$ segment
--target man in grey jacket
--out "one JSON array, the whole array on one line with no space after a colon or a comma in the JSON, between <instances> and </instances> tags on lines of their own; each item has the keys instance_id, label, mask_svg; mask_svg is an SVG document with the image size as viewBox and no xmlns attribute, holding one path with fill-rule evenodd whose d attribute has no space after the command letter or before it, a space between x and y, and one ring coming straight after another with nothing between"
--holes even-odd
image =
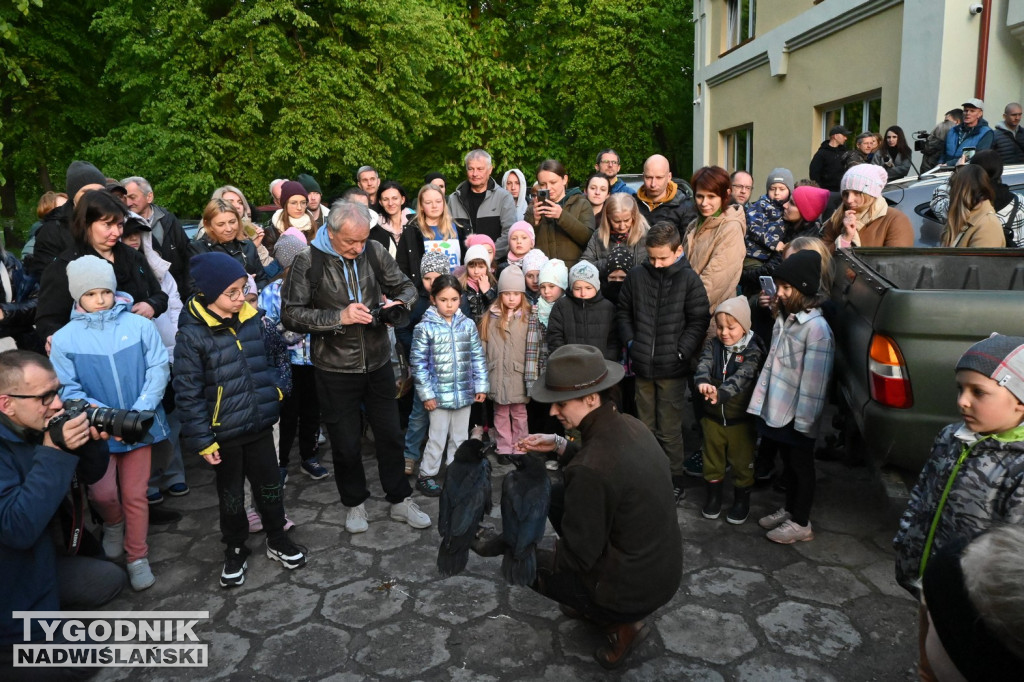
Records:
<instances>
[{"instance_id":1,"label":"man in grey jacket","mask_svg":"<svg viewBox=\"0 0 1024 682\"><path fill-rule=\"evenodd\" d=\"M498 186L491 176L493 170L491 157L484 149L474 149L465 156L467 180L459 184L448 198L448 205L452 220L468 234L485 234L495 242L497 259L504 259L508 250L507 238L509 229L515 221L515 201L510 193Z\"/></svg>"},{"instance_id":2,"label":"man in grey jacket","mask_svg":"<svg viewBox=\"0 0 1024 682\"><path fill-rule=\"evenodd\" d=\"M326 229L318 232L310 247L297 255L281 289L282 321L289 330L314 335L312 355L318 394L333 453L337 485L342 503L347 509L346 530L353 534L367 531L368 525L364 502L369 496L361 454L362 420L363 411L373 431L380 478L387 501L391 503L390 517L418 529L428 528L432 521L409 498L412 491L404 472L403 447L387 326L381 320L381 311L399 306L407 307L418 297L414 286L380 244L369 240L370 218L367 208L354 202L338 201L331 208Z\"/></svg>"},{"instance_id":3,"label":"man in grey jacket","mask_svg":"<svg viewBox=\"0 0 1024 682\"><path fill-rule=\"evenodd\" d=\"M997 150L1003 159L1004 164L1024 163L1024 129L1021 125L1022 113L1021 103L1011 102L1004 107L1003 120L995 125L994 132L993 148Z\"/></svg>"}]
</instances>

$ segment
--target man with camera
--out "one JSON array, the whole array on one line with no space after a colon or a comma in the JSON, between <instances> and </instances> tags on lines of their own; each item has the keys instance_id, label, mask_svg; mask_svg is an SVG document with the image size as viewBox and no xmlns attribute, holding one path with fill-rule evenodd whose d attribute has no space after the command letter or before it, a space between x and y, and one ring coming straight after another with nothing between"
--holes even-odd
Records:
<instances>
[{"instance_id":1,"label":"man with camera","mask_svg":"<svg viewBox=\"0 0 1024 682\"><path fill-rule=\"evenodd\" d=\"M312 356L319 399L334 455L336 482L342 502L348 510L345 527L352 534L368 530L364 501L369 497L361 455L362 409L374 435L381 484L391 508L391 518L419 529L430 527L431 520L409 498L412 489L404 473L403 442L399 418L387 325L400 326L408 323L408 307L418 297L415 287L380 243L369 240L370 215L365 206L341 200L332 205L326 229L319 230L310 247L296 257L281 289L282 321L289 330L314 335Z\"/></svg>"},{"instance_id":2,"label":"man with camera","mask_svg":"<svg viewBox=\"0 0 1024 682\"><path fill-rule=\"evenodd\" d=\"M113 599L125 585L125 571L111 562L76 555L84 535L82 524L83 498L78 485L96 482L106 473L109 456L106 444L98 431L91 426L85 413L48 427L48 423L65 408L60 396L61 387L51 364L43 355L14 349L0 354L0 573L5 583L0 593L0 669L10 664L11 644L24 642L22 621L13 619L13 611L55 611L61 609L93 609ZM71 489L73 501L66 554L59 554L52 535L61 535L57 512Z\"/></svg>"}]
</instances>

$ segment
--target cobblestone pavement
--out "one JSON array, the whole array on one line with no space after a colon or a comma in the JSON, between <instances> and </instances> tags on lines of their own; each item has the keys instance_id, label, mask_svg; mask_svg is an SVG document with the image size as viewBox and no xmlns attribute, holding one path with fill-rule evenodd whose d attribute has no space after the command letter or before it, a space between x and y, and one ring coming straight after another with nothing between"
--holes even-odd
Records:
<instances>
[{"instance_id":1,"label":"cobblestone pavement","mask_svg":"<svg viewBox=\"0 0 1024 682\"><path fill-rule=\"evenodd\" d=\"M692 478L687 498L678 508L684 555L682 585L675 598L651 617L652 634L634 653L623 672L605 673L591 657L603 636L589 625L565 618L554 604L527 589L507 586L500 577L500 560L472 556L463 575L443 580L435 570L437 528L420 531L390 520L371 459L366 462L372 497L367 503L370 531L352 537L343 530L344 515L332 477L315 482L300 473L295 456L285 496L287 514L297 525L291 537L309 549L307 567L290 572L265 557L263 533L250 538L249 570L244 586L229 590L218 587L222 557L212 468L199 461L189 462L190 495L166 500L163 507L183 511L183 521L150 531L150 558L157 583L144 593L126 592L107 607L112 610L209 610L211 619L196 628L200 639L210 644L210 667L203 669L104 669L98 680L143 679L516 680L738 680L764 682L788 680L913 680L916 655L916 603L894 583L891 541L902 504L889 501L869 469L819 462L817 499L812 517L816 540L784 547L765 540L755 519L782 506L782 494L768 490L754 493L751 518L740 527L700 518L701 481ZM436 523L437 500L416 495L415 499ZM497 466L496 480L511 468Z\"/></svg>"}]
</instances>

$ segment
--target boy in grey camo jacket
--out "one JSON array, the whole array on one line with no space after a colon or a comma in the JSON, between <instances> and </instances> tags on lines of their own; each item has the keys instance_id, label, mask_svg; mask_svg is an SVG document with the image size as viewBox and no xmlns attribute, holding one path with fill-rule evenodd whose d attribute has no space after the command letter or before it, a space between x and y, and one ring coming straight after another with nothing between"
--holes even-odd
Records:
<instances>
[{"instance_id":1,"label":"boy in grey camo jacket","mask_svg":"<svg viewBox=\"0 0 1024 682\"><path fill-rule=\"evenodd\" d=\"M971 347L957 362L958 406L965 420L945 427L940 433L916 484L894 540L896 552L896 577L899 584L917 596L928 559L937 551L965 544L995 524L1024 524L1024 361L1024 338L995 334Z\"/></svg>"}]
</instances>

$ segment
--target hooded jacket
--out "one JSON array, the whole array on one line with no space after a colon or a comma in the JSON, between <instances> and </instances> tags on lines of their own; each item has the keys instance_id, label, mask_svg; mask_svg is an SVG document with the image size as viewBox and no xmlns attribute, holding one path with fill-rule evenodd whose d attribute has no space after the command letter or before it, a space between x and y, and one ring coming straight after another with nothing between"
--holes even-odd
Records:
<instances>
[{"instance_id":1,"label":"hooded jacket","mask_svg":"<svg viewBox=\"0 0 1024 682\"><path fill-rule=\"evenodd\" d=\"M637 376L646 379L658 379L680 377L687 375L703 342L710 322L709 302L702 280L683 257L669 267L655 268L649 261L631 269L620 292L616 320L621 341L628 347L633 369Z\"/></svg>"},{"instance_id":2,"label":"hooded jacket","mask_svg":"<svg viewBox=\"0 0 1024 682\"><path fill-rule=\"evenodd\" d=\"M512 195L497 185L493 178L489 178L482 203L480 205L475 219L471 218L467 195L471 190L468 180L461 182L449 196L447 201L451 218L462 230L466 234L483 234L489 236L496 244L496 258L503 258L507 252L507 239L503 244L499 244L501 238L515 221L516 205ZM524 185L523 190L528 190Z\"/></svg>"},{"instance_id":3,"label":"hooded jacket","mask_svg":"<svg viewBox=\"0 0 1024 682\"><path fill-rule=\"evenodd\" d=\"M112 309L88 313L76 305L69 323L54 334L50 357L58 377L64 386L63 400L82 399L96 406L138 411L147 410L157 412L145 444L167 440L170 431L161 401L170 377L167 350L153 321L129 312L133 302L129 295L118 291ZM127 444L111 439L107 444L112 453L122 453L138 448L140 444Z\"/></svg>"},{"instance_id":4,"label":"hooded jacket","mask_svg":"<svg viewBox=\"0 0 1024 682\"><path fill-rule=\"evenodd\" d=\"M410 307L417 298L416 289L379 242L368 240L363 251L352 262L357 274L359 292L355 298L351 297L346 284L346 260L337 254L330 242L328 230L319 230L310 248L300 252L295 259L281 289L281 318L286 330L312 335L312 363L318 370L347 373L365 373L377 370L391 361L391 345L386 327L360 324L341 325L341 311L356 299L372 310L380 305L382 295ZM323 257L323 272L315 288L310 281L311 254L315 248ZM371 264L368 253L371 249L379 270Z\"/></svg>"},{"instance_id":5,"label":"hooded jacket","mask_svg":"<svg viewBox=\"0 0 1024 682\"><path fill-rule=\"evenodd\" d=\"M66 266L81 256L90 255L101 257L91 246L75 246L63 253L45 269L40 285L40 293L36 314L36 331L43 341L67 323L75 304L69 292ZM164 293L145 256L120 241L113 246L113 266L118 290L127 294L136 302L146 302L154 309L154 318L166 313L169 303L168 295Z\"/></svg>"},{"instance_id":6,"label":"hooded jacket","mask_svg":"<svg viewBox=\"0 0 1024 682\"><path fill-rule=\"evenodd\" d=\"M698 363L694 378L695 385L710 384L718 389L717 401L714 405L705 402L702 409L703 415L725 426L752 420L746 411L757 380L764 357L764 350L759 337L754 332L748 332L750 337L743 348L737 352L730 351L716 336L706 345Z\"/></svg>"},{"instance_id":7,"label":"hooded jacket","mask_svg":"<svg viewBox=\"0 0 1024 682\"><path fill-rule=\"evenodd\" d=\"M183 453L205 455L220 449L221 444L270 429L279 417L279 402L283 396L277 367L271 361L264 338L263 312L245 303L238 314L226 321L213 314L194 296L187 300L180 318L175 354L173 383L176 405L181 423L181 440Z\"/></svg>"},{"instance_id":8,"label":"hooded jacket","mask_svg":"<svg viewBox=\"0 0 1024 682\"><path fill-rule=\"evenodd\" d=\"M922 562L928 537L947 483L952 478L949 493L937 521L929 555L971 540L997 524L1024 525L1024 425L999 434L982 437L972 432L962 422L949 425L942 429L911 493L907 508L900 519L898 531L893 541L896 552L896 581L914 594L922 569Z\"/></svg>"},{"instance_id":9,"label":"hooded jacket","mask_svg":"<svg viewBox=\"0 0 1024 682\"><path fill-rule=\"evenodd\" d=\"M250 240L240 241L235 239L222 243L217 242L204 232L188 244L188 258L199 254L217 251L225 253L237 261L254 280L258 291L262 290L269 282L269 277L264 269L255 246ZM197 293L190 276L188 287L178 292L186 291L192 294Z\"/></svg>"},{"instance_id":10,"label":"hooded jacket","mask_svg":"<svg viewBox=\"0 0 1024 682\"><path fill-rule=\"evenodd\" d=\"M943 159L944 163L950 165L954 164L966 148L972 147L979 151L991 148L993 144L994 134L985 118L981 117L974 128L969 128L963 123L954 126L949 132L946 137L945 155Z\"/></svg>"},{"instance_id":11,"label":"hooded jacket","mask_svg":"<svg viewBox=\"0 0 1024 682\"><path fill-rule=\"evenodd\" d=\"M745 211L746 224L745 229L745 242L746 256L764 262L768 260L775 254L777 244L782 240L785 230L783 203L771 199L766 195L762 195L759 199L748 204Z\"/></svg>"},{"instance_id":12,"label":"hooded jacket","mask_svg":"<svg viewBox=\"0 0 1024 682\"><path fill-rule=\"evenodd\" d=\"M832 192L838 192L845 169L843 158L848 150L845 146L834 147L829 144L829 139L822 142L809 164L809 177L816 182L819 186Z\"/></svg>"},{"instance_id":13,"label":"hooded jacket","mask_svg":"<svg viewBox=\"0 0 1024 682\"><path fill-rule=\"evenodd\" d=\"M636 192L636 198L640 212L651 226L659 222L666 221L675 225L682 236L686 228L698 215L693 202L685 197L675 182L670 180L667 185L665 199L658 201L649 197L645 185Z\"/></svg>"},{"instance_id":14,"label":"hooded jacket","mask_svg":"<svg viewBox=\"0 0 1024 682\"><path fill-rule=\"evenodd\" d=\"M668 461L653 434L636 418L618 413L612 403L604 403L583 418L580 425L582 448L572 443L560 460L565 466L565 510L554 556L555 572L577 573L596 604L606 609L625 614L649 614L669 601L677 591L682 576L682 543L673 497Z\"/></svg>"},{"instance_id":15,"label":"hooded jacket","mask_svg":"<svg viewBox=\"0 0 1024 682\"><path fill-rule=\"evenodd\" d=\"M592 299L579 299L570 294L563 296L555 302L549 316L547 331L547 343L549 353L566 344L587 344L600 349L606 359L618 362L621 358L621 345L618 340L618 334L615 321L616 307L599 292Z\"/></svg>"},{"instance_id":16,"label":"hooded jacket","mask_svg":"<svg viewBox=\"0 0 1024 682\"><path fill-rule=\"evenodd\" d=\"M488 392L489 386L486 356L474 322L457 310L450 324L432 306L426 311L414 330L410 358L410 364L418 395L422 401L436 400L439 408L457 410L473 404L476 394Z\"/></svg>"},{"instance_id":17,"label":"hooded jacket","mask_svg":"<svg viewBox=\"0 0 1024 682\"><path fill-rule=\"evenodd\" d=\"M1009 130L1004 121L999 121L995 127L992 148L998 152L1006 165L1024 163L1024 126L1018 125L1015 132Z\"/></svg>"},{"instance_id":18,"label":"hooded jacket","mask_svg":"<svg viewBox=\"0 0 1024 682\"><path fill-rule=\"evenodd\" d=\"M558 203L563 209L559 220L544 218L537 221L534 214L534 204L530 204L526 211L524 220L535 226L535 248L540 250L551 259L562 259L570 270L579 260L594 232L594 218L592 205L578 188L571 188ZM507 248L507 233L504 233L502 244ZM501 245L497 248L501 254Z\"/></svg>"}]
</instances>

